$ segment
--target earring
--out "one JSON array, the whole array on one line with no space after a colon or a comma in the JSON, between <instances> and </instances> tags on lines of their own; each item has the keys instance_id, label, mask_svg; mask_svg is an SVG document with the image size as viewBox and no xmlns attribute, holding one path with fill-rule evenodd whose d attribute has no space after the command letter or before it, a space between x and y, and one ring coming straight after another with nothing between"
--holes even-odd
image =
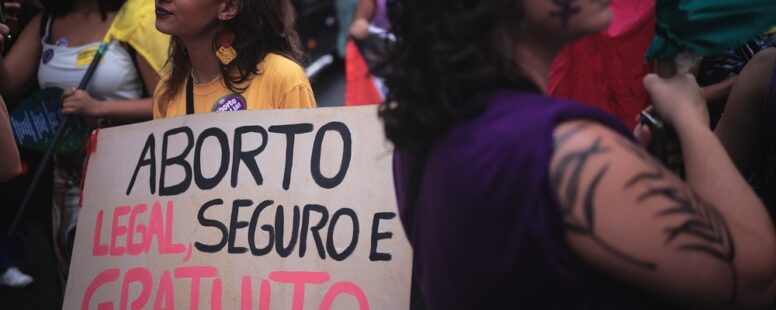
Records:
<instances>
[{"instance_id":1,"label":"earring","mask_svg":"<svg viewBox=\"0 0 776 310\"><path fill-rule=\"evenodd\" d=\"M237 52L232 46L235 36L233 32L223 32L216 36L216 41L218 45L218 48L215 53L217 57L224 66L229 65L237 56Z\"/></svg>"}]
</instances>

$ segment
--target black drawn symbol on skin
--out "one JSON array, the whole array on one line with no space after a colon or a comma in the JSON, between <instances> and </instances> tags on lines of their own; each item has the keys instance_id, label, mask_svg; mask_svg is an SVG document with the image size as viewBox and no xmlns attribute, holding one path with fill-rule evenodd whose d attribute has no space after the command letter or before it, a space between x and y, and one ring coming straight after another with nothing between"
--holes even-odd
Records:
<instances>
[{"instance_id":1,"label":"black drawn symbol on skin","mask_svg":"<svg viewBox=\"0 0 776 310\"><path fill-rule=\"evenodd\" d=\"M552 0L554 4L558 7L558 11L554 11L550 13L550 16L559 18L563 27L566 28L568 27L569 21L573 15L580 13L581 9L578 7L574 7L573 4L574 0Z\"/></svg>"},{"instance_id":2,"label":"black drawn symbol on skin","mask_svg":"<svg viewBox=\"0 0 776 310\"><path fill-rule=\"evenodd\" d=\"M556 173L552 177L553 184L558 190L565 182L567 188L562 194L561 200L564 201L563 215L566 229L573 233L588 236L601 246L612 254L639 267L649 270L653 270L657 268L656 264L638 259L629 255L614 247L597 235L595 231L595 201L594 196L602 179L609 169L608 163L598 169L592 182L586 190L580 187L582 172L593 157L610 152L610 149L602 146L602 139L598 138L589 148L571 152L562 158L557 165ZM577 131L585 130L585 125L574 129L569 136L560 137L556 140L561 144ZM581 198L581 203L576 202Z\"/></svg>"}]
</instances>

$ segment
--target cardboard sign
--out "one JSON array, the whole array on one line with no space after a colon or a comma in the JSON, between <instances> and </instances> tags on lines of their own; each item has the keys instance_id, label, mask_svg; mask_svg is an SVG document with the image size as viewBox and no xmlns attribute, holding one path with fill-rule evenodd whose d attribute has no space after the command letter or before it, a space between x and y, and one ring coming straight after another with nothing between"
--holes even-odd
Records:
<instances>
[{"instance_id":1,"label":"cardboard sign","mask_svg":"<svg viewBox=\"0 0 776 310\"><path fill-rule=\"evenodd\" d=\"M391 169L392 152L385 140L375 106L369 107L230 112L195 115L103 130L94 137L84 182L83 197L64 309L408 309L412 254L397 213Z\"/></svg>"}]
</instances>

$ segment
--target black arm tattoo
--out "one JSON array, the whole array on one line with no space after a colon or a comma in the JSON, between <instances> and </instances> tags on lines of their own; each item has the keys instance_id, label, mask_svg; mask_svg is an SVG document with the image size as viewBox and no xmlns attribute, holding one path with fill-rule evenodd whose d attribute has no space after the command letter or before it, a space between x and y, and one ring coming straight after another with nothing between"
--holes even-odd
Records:
<instances>
[{"instance_id":1,"label":"black arm tattoo","mask_svg":"<svg viewBox=\"0 0 776 310\"><path fill-rule=\"evenodd\" d=\"M570 20L572 16L581 13L581 8L573 6L574 0L552 0L555 5L559 9L556 11L552 11L550 14L551 17L555 17L559 18L561 23L562 27L567 28Z\"/></svg>"},{"instance_id":2,"label":"black arm tattoo","mask_svg":"<svg viewBox=\"0 0 776 310\"><path fill-rule=\"evenodd\" d=\"M589 148L570 152L560 159L554 173L551 177L556 190L560 190L562 183L566 183L565 192L561 198L564 223L566 229L574 233L588 236L595 242L612 254L639 267L651 270L656 269L656 265L633 257L617 249L598 236L595 231L595 209L595 194L602 178L608 171L609 163L605 164L597 170L592 182L584 191L584 197L582 203L577 203L577 198L581 189L580 180L583 171L592 157L608 153L611 149L602 147L602 139L598 138ZM587 128L586 126L577 126L565 134L561 134L557 140L563 142L577 133ZM583 217L579 217L575 214L580 213L574 209L581 205Z\"/></svg>"},{"instance_id":3,"label":"black arm tattoo","mask_svg":"<svg viewBox=\"0 0 776 310\"><path fill-rule=\"evenodd\" d=\"M646 163L648 168L637 172L624 182L623 191L641 189L633 205L638 206L650 200L658 199L666 202L665 206L656 211L655 217L662 218L681 219L678 225L663 227L666 246L674 247L678 251L688 251L706 254L723 262L730 267L732 283L730 303L734 305L737 300L737 273L733 263L735 258L735 246L732 234L725 219L714 206L702 199L690 189L680 183L679 179L673 176L657 161L633 143L623 138L614 137L615 145ZM611 162L604 160L602 164L591 165L590 160L598 156L606 156L612 149L603 145L601 136L588 147L564 152L553 169L551 180L557 191L561 202L565 226L568 232L578 234L587 235L609 252L628 262L648 270L657 270L657 264L637 259L614 248L595 233L595 196L601 180L609 170ZM556 135L556 149L559 149L576 135L586 130L589 126L576 126ZM586 169L595 169L595 174L589 184L581 186L581 174ZM584 197L579 202L580 191Z\"/></svg>"},{"instance_id":4,"label":"black arm tattoo","mask_svg":"<svg viewBox=\"0 0 776 310\"><path fill-rule=\"evenodd\" d=\"M734 265L735 253L735 245L729 228L723 216L710 204L688 190L669 185L650 187L638 197L637 202L643 202L652 199L660 199L667 200L673 204L669 208L657 213L657 217L670 217L681 216L685 217L679 225L665 228L666 240L666 245L674 245L678 250L699 252L707 254L724 262L730 266L732 285L730 303L735 304L737 300L737 272ZM636 184L632 182L641 176L637 175L629 183L631 187ZM688 237L681 240L676 240L683 236Z\"/></svg>"}]
</instances>

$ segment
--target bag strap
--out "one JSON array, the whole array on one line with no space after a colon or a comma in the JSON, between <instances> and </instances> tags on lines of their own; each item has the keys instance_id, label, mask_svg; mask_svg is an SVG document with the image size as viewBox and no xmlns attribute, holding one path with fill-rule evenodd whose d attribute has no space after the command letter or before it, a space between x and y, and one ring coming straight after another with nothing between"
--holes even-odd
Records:
<instances>
[{"instance_id":1,"label":"bag strap","mask_svg":"<svg viewBox=\"0 0 776 310\"><path fill-rule=\"evenodd\" d=\"M186 115L190 115L195 113L194 106L193 85L192 79L190 76L187 80L186 89Z\"/></svg>"},{"instance_id":2,"label":"bag strap","mask_svg":"<svg viewBox=\"0 0 776 310\"><path fill-rule=\"evenodd\" d=\"M41 15L39 34L40 39L43 39L46 35L47 33L51 34L50 33L53 27L53 15L46 11L44 11Z\"/></svg>"},{"instance_id":3,"label":"bag strap","mask_svg":"<svg viewBox=\"0 0 776 310\"><path fill-rule=\"evenodd\" d=\"M144 81L137 59L138 53L132 45L127 43L123 43L123 44L128 52L139 78L140 78L142 93L142 99L150 96L149 91Z\"/></svg>"}]
</instances>

